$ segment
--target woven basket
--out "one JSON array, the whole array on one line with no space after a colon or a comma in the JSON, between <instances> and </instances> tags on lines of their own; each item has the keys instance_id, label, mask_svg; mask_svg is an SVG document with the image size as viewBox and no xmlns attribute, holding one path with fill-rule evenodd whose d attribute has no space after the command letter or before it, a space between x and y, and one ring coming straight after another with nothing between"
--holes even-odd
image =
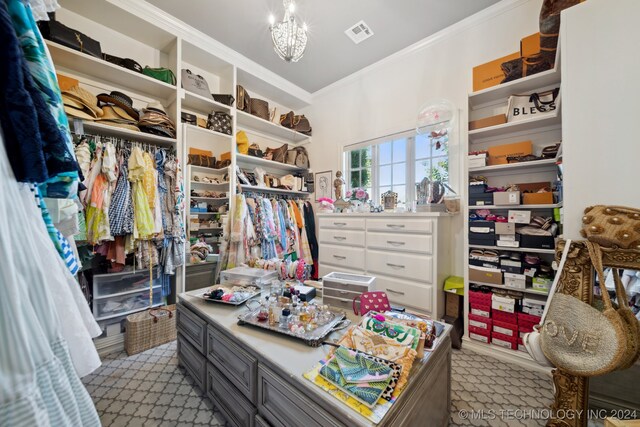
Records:
<instances>
[{"instance_id":1,"label":"woven basket","mask_svg":"<svg viewBox=\"0 0 640 427\"><path fill-rule=\"evenodd\" d=\"M253 98L252 97L250 105L251 110L251 114L261 118L268 121L270 116L269 111L269 105L267 101L261 99Z\"/></svg>"},{"instance_id":2,"label":"woven basket","mask_svg":"<svg viewBox=\"0 0 640 427\"><path fill-rule=\"evenodd\" d=\"M169 342L175 340L177 336L176 325L176 305L170 305L165 307L152 309L129 315L126 319L125 344L125 349L128 355L133 355Z\"/></svg>"}]
</instances>

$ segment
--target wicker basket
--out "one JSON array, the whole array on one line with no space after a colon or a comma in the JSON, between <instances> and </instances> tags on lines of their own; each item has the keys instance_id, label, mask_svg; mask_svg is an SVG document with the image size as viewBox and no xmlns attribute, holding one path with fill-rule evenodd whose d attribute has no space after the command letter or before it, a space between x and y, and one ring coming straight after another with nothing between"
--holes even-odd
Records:
<instances>
[{"instance_id":1,"label":"wicker basket","mask_svg":"<svg viewBox=\"0 0 640 427\"><path fill-rule=\"evenodd\" d=\"M175 340L177 335L176 326L176 305L170 305L165 307L156 308L129 315L126 319L125 344L125 349L128 355L133 355L169 342Z\"/></svg>"}]
</instances>

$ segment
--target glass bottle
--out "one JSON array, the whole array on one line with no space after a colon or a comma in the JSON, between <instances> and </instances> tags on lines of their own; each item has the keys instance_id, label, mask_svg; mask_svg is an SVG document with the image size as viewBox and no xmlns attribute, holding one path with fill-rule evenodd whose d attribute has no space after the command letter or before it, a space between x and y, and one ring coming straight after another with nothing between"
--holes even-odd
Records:
<instances>
[{"instance_id":1,"label":"glass bottle","mask_svg":"<svg viewBox=\"0 0 640 427\"><path fill-rule=\"evenodd\" d=\"M283 329L287 329L289 321L290 315L291 314L289 309L285 307L282 311L279 321L279 327Z\"/></svg>"}]
</instances>

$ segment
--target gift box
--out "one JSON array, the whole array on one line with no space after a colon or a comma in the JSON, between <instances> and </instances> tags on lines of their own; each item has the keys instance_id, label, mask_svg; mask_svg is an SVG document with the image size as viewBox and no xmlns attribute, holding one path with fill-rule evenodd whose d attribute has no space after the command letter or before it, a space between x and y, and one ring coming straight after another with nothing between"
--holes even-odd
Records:
<instances>
[{"instance_id":1,"label":"gift box","mask_svg":"<svg viewBox=\"0 0 640 427\"><path fill-rule=\"evenodd\" d=\"M481 193L477 194L470 194L469 197L469 204L473 206L477 206L492 205L493 203L493 194L495 193Z\"/></svg>"},{"instance_id":2,"label":"gift box","mask_svg":"<svg viewBox=\"0 0 640 427\"><path fill-rule=\"evenodd\" d=\"M491 87L500 84L504 77L504 73L501 67L502 63L520 58L520 52L516 52L474 67L472 71L473 77L473 92Z\"/></svg>"},{"instance_id":3,"label":"gift box","mask_svg":"<svg viewBox=\"0 0 640 427\"><path fill-rule=\"evenodd\" d=\"M520 240L520 246L525 248L548 249L555 249L555 238L552 236L538 236L522 234Z\"/></svg>"},{"instance_id":4,"label":"gift box","mask_svg":"<svg viewBox=\"0 0 640 427\"><path fill-rule=\"evenodd\" d=\"M501 191L494 193L494 205L520 205L520 191Z\"/></svg>"}]
</instances>

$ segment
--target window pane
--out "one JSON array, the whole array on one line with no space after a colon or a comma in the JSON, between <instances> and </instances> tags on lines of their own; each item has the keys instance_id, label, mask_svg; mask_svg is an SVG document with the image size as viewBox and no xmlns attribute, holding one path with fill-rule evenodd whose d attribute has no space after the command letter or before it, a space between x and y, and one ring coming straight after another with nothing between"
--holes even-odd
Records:
<instances>
[{"instance_id":1,"label":"window pane","mask_svg":"<svg viewBox=\"0 0 640 427\"><path fill-rule=\"evenodd\" d=\"M448 182L448 157L440 157L432 159L432 171L431 175L433 180L444 182Z\"/></svg>"},{"instance_id":2,"label":"window pane","mask_svg":"<svg viewBox=\"0 0 640 427\"><path fill-rule=\"evenodd\" d=\"M407 202L406 197L406 186L404 185L394 185L392 191L398 193L398 202L401 203L405 203Z\"/></svg>"},{"instance_id":3,"label":"window pane","mask_svg":"<svg viewBox=\"0 0 640 427\"><path fill-rule=\"evenodd\" d=\"M403 140L397 140L393 142L393 162L401 162L406 160L406 139L401 139Z\"/></svg>"},{"instance_id":4,"label":"window pane","mask_svg":"<svg viewBox=\"0 0 640 427\"><path fill-rule=\"evenodd\" d=\"M422 160L416 161L415 172L416 183L418 183L422 181L422 179L429 176L429 172L431 165L431 161L427 159L428 160Z\"/></svg>"},{"instance_id":5,"label":"window pane","mask_svg":"<svg viewBox=\"0 0 640 427\"><path fill-rule=\"evenodd\" d=\"M392 168L389 164L389 166L381 166L379 169L380 173L379 182L380 186L389 186L392 184L391 169Z\"/></svg>"},{"instance_id":6,"label":"window pane","mask_svg":"<svg viewBox=\"0 0 640 427\"><path fill-rule=\"evenodd\" d=\"M391 163L391 156L392 142L387 142L389 143L384 143L380 145L379 146L379 163L382 165Z\"/></svg>"},{"instance_id":7,"label":"window pane","mask_svg":"<svg viewBox=\"0 0 640 427\"><path fill-rule=\"evenodd\" d=\"M370 168L368 169L361 169L360 180L360 187L367 187L371 186L371 170Z\"/></svg>"},{"instance_id":8,"label":"window pane","mask_svg":"<svg viewBox=\"0 0 640 427\"><path fill-rule=\"evenodd\" d=\"M360 166L363 167L371 167L371 147L368 147L368 148L360 150Z\"/></svg>"},{"instance_id":9,"label":"window pane","mask_svg":"<svg viewBox=\"0 0 640 427\"><path fill-rule=\"evenodd\" d=\"M352 188L352 189L360 186L360 171L356 170L357 171L351 171L351 179L350 184L351 182L350 188Z\"/></svg>"},{"instance_id":10,"label":"window pane","mask_svg":"<svg viewBox=\"0 0 640 427\"><path fill-rule=\"evenodd\" d=\"M417 135L415 139L415 145L416 159L420 159L430 157L430 153L429 138L424 135Z\"/></svg>"},{"instance_id":11,"label":"window pane","mask_svg":"<svg viewBox=\"0 0 640 427\"><path fill-rule=\"evenodd\" d=\"M393 180L392 182L394 185L399 184L405 184L406 180L406 163L399 163L397 164L393 164L393 174L392 176Z\"/></svg>"},{"instance_id":12,"label":"window pane","mask_svg":"<svg viewBox=\"0 0 640 427\"><path fill-rule=\"evenodd\" d=\"M355 150L350 152L351 160L351 167L352 169L356 169L360 167L360 150Z\"/></svg>"}]
</instances>

